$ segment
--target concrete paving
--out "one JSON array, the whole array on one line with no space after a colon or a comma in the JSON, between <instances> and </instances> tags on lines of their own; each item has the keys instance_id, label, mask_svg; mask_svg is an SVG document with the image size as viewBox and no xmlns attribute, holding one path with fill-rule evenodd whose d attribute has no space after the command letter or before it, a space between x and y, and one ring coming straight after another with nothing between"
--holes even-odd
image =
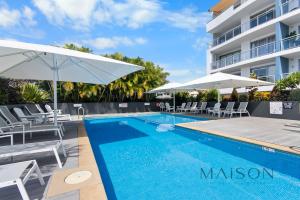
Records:
<instances>
[{"instance_id":1,"label":"concrete paving","mask_svg":"<svg viewBox=\"0 0 300 200\"><path fill-rule=\"evenodd\" d=\"M300 152L300 122L293 120L276 119L270 118L248 117L243 117L241 118L223 119L207 121L195 122L184 124L182 126L206 132L214 133L214 132L223 134L224 136L241 137L260 141L264 142L283 146L296 148L296 150L298 146Z\"/></svg>"}]
</instances>

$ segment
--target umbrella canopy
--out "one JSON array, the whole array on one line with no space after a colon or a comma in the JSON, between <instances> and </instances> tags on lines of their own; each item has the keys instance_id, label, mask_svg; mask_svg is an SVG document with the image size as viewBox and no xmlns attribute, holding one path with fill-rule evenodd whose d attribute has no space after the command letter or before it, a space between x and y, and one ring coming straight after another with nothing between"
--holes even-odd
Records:
<instances>
[{"instance_id":1,"label":"umbrella canopy","mask_svg":"<svg viewBox=\"0 0 300 200\"><path fill-rule=\"evenodd\" d=\"M0 40L0 77L16 79L41 80L53 80L54 84L54 110L57 110L57 81L63 81L80 82L98 84L107 84L119 78L142 69L142 67L135 65L119 61L96 55L47 45L33 44L14 41ZM55 114L55 123L57 122L56 117L56 111Z\"/></svg>"},{"instance_id":2,"label":"umbrella canopy","mask_svg":"<svg viewBox=\"0 0 300 200\"><path fill-rule=\"evenodd\" d=\"M183 86L182 84L178 83L169 83L167 84L166 84L162 86L147 92L148 93L152 94L157 93L171 93L177 89L179 87Z\"/></svg>"},{"instance_id":3,"label":"umbrella canopy","mask_svg":"<svg viewBox=\"0 0 300 200\"><path fill-rule=\"evenodd\" d=\"M173 83L169 83L157 88L152 90L146 93L154 94L152 93L173 93L173 106L175 106L176 105L175 96L176 91L179 91L178 87L180 87L183 85L179 83L175 83L175 82ZM164 96L159 96L157 97L155 98L159 99L157 98L159 97L161 100L163 97ZM170 95L166 95L170 97L171 97ZM168 99L166 98L164 98L164 99ZM169 100L170 99L172 98L169 98Z\"/></svg>"},{"instance_id":4,"label":"umbrella canopy","mask_svg":"<svg viewBox=\"0 0 300 200\"><path fill-rule=\"evenodd\" d=\"M170 95L163 94L161 95L156 96L156 99L164 100L168 99L172 99L172 96Z\"/></svg>"},{"instance_id":5,"label":"umbrella canopy","mask_svg":"<svg viewBox=\"0 0 300 200\"><path fill-rule=\"evenodd\" d=\"M189 82L184 84L177 89L181 89L190 90L199 89L209 89L214 88L214 89L235 88L247 87L258 86L262 86L273 85L273 83L263 81L256 79L233 75L219 72L219 73L212 74Z\"/></svg>"}]
</instances>

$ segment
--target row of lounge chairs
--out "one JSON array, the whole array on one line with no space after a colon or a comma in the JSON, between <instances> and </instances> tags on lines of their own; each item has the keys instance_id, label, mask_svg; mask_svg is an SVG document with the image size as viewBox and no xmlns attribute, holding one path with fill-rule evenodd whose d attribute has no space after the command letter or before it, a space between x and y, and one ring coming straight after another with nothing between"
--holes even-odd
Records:
<instances>
[{"instance_id":1,"label":"row of lounge chairs","mask_svg":"<svg viewBox=\"0 0 300 200\"><path fill-rule=\"evenodd\" d=\"M53 120L54 112L48 104L45 108L47 111L46 113L37 103L36 107L39 112L33 113L25 106L22 109L18 107L13 107L14 115L7 106L0 106L0 139L5 138L10 138L10 145L0 146L0 158L10 158L23 155L33 155L52 152L55 157L59 167L62 168L62 163L59 155L61 152L65 158L67 155L63 143L64 129L63 122L69 121L71 119L70 115L64 115L60 112L58 115L58 124L54 126ZM23 200L30 200L29 196L24 186L30 177L34 174L36 174L39 180L41 185L45 184L43 178L36 160L31 160L20 162L0 166L0 188L8 187L13 185L17 185ZM26 135L30 134L30 139L32 138L32 134L43 134L53 132L58 139L49 141L26 143ZM23 140L22 144L14 144L14 135L23 135Z\"/></svg>"},{"instance_id":2,"label":"row of lounge chairs","mask_svg":"<svg viewBox=\"0 0 300 200\"><path fill-rule=\"evenodd\" d=\"M190 102L186 103L182 103L182 105L176 107L176 111L174 106L170 106L169 103L160 103L160 109L161 111L172 112L182 112L199 113L203 114L204 113L210 114L214 116L217 116L215 115L226 117L226 116L233 117L233 115L237 114L241 117L244 114L248 114L246 115L250 116L250 114L247 109L248 105L248 102L240 102L240 103L237 109L234 108L236 103L234 102L228 102L225 109L221 109L221 103L217 103L212 107L208 107L208 103L206 102L202 102L198 104L198 102Z\"/></svg>"}]
</instances>

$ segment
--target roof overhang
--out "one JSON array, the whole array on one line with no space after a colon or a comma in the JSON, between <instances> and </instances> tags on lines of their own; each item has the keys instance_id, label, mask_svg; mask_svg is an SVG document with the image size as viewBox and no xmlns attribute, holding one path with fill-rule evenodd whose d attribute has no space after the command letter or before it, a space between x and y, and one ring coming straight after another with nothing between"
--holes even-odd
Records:
<instances>
[{"instance_id":1,"label":"roof overhang","mask_svg":"<svg viewBox=\"0 0 300 200\"><path fill-rule=\"evenodd\" d=\"M214 14L218 14L223 12L226 9L235 3L238 0L220 0L217 4L210 9L210 11L214 13Z\"/></svg>"}]
</instances>

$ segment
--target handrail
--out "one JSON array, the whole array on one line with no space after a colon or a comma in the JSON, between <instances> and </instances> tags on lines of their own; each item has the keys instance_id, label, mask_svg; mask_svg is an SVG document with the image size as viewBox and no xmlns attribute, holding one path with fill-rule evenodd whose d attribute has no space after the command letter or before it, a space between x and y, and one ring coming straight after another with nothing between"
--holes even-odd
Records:
<instances>
[{"instance_id":1,"label":"handrail","mask_svg":"<svg viewBox=\"0 0 300 200\"><path fill-rule=\"evenodd\" d=\"M279 41L276 41L259 46L246 51L240 52L226 57L215 61L212 64L212 69L216 69L224 67L243 61L258 57L263 56L282 51L287 50L293 48L300 47L300 34L292 36L283 39Z\"/></svg>"},{"instance_id":2,"label":"handrail","mask_svg":"<svg viewBox=\"0 0 300 200\"><path fill-rule=\"evenodd\" d=\"M271 8L260 14L254 18L239 25L225 32L225 33L218 37L214 39L213 44L213 46L217 46L237 36L246 31L263 24L275 18L276 18L275 8ZM259 18L265 15L267 15L272 12L274 13L273 16L273 18L269 19L264 22L259 24L258 19L259 21ZM227 39L226 37L231 31L233 36ZM255 22L253 21L257 21L257 25L252 27L251 26L252 22ZM236 35L235 32L234 32L238 27L239 29L239 30ZM220 42L221 37L222 39L224 36L224 40L221 40Z\"/></svg>"},{"instance_id":3,"label":"handrail","mask_svg":"<svg viewBox=\"0 0 300 200\"><path fill-rule=\"evenodd\" d=\"M275 8L272 8L262 13L254 18L231 29L227 31L223 34L214 39L213 42L212 46L214 47L219 45L241 34L242 33L247 31L251 29L267 22L271 20L276 19L276 12ZM278 13L278 16L281 16L290 12L296 9L299 9L300 7L300 0L290 0L285 3L282 3L280 6L280 13ZM260 24L257 23L257 25L253 27L251 27L251 23L255 20L258 20L258 18L264 15L271 13L272 12L274 12L273 18L271 19L269 19L264 22ZM240 27L240 31L236 32L238 33L236 34L232 31ZM231 31L232 33L232 37L226 38L226 35L230 33ZM220 40L220 39L224 37L224 40ZM293 5L293 7L290 7L290 5ZM242 3L242 4L246 2L247 1L243 2Z\"/></svg>"}]
</instances>

